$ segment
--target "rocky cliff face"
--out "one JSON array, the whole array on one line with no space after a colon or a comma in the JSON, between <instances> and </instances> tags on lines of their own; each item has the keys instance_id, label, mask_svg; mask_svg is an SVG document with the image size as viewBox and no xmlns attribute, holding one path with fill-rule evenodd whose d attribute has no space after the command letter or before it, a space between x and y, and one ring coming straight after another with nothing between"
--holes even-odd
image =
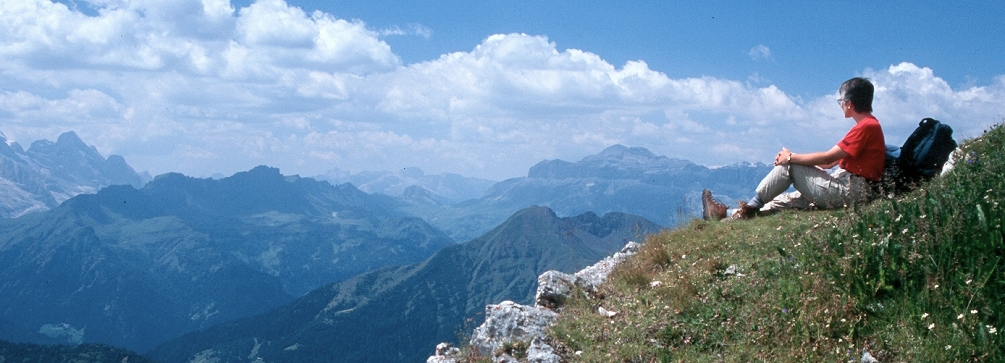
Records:
<instances>
[{"instance_id":1,"label":"rocky cliff face","mask_svg":"<svg viewBox=\"0 0 1005 363\"><path fill-rule=\"evenodd\" d=\"M146 178L135 172L120 155L111 155L107 159L101 156L93 146L87 146L74 132L68 132L59 136L56 142L41 140L33 142L28 150L24 150L19 144L8 139L0 132L0 217L5 218L17 217L25 214L49 209L76 195L95 192L104 187L112 185L130 185L137 188L142 186Z\"/></svg>"},{"instance_id":2,"label":"rocky cliff face","mask_svg":"<svg viewBox=\"0 0 1005 363\"><path fill-rule=\"evenodd\" d=\"M563 304L570 294L578 288L588 294L594 294L616 265L637 253L640 244L630 241L621 251L572 275L553 270L545 272L538 277L538 287L534 305L530 306L517 304L511 301L485 306L485 322L474 330L469 343L472 353L484 357L491 357L494 363L560 363L560 358L547 342L546 331L556 320ZM452 347L447 343L441 343L436 348L436 354L427 359L427 363L457 363L461 350ZM618 313L600 309L597 313L611 316ZM515 356L523 357L518 360Z\"/></svg>"}]
</instances>

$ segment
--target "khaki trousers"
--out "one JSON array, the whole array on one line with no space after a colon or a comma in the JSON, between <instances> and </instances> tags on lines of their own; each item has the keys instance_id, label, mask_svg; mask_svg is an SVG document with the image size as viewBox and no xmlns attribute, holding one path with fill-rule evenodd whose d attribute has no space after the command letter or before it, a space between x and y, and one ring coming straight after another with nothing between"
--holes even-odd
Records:
<instances>
[{"instance_id":1,"label":"khaki trousers","mask_svg":"<svg viewBox=\"0 0 1005 363\"><path fill-rule=\"evenodd\" d=\"M872 188L867 179L840 168L831 173L816 167L800 165L778 165L760 183L756 190L758 198L762 201L767 201L761 209L762 212L773 212L784 209L808 209L812 208L829 209L845 207L852 204L867 202L873 198ZM795 188L796 192L784 193L791 185Z\"/></svg>"}]
</instances>

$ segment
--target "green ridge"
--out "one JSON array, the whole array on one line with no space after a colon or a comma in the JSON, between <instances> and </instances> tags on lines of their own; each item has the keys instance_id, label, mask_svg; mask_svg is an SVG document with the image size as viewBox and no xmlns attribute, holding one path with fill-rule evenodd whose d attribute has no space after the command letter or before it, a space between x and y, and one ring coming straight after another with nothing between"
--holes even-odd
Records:
<instances>
[{"instance_id":1,"label":"green ridge","mask_svg":"<svg viewBox=\"0 0 1005 363\"><path fill-rule=\"evenodd\" d=\"M835 211L793 212L733 223L694 221L680 229L652 236L637 256L618 268L604 287L600 298L573 298L551 331L551 339L566 362L779 362L860 361L865 350L881 362L1005 361L1005 308L1005 246L1002 226L1005 214L1005 129L999 125L962 145L963 156L952 171L904 195L886 197L866 205ZM600 317L598 306L619 313L612 318Z\"/></svg>"}]
</instances>

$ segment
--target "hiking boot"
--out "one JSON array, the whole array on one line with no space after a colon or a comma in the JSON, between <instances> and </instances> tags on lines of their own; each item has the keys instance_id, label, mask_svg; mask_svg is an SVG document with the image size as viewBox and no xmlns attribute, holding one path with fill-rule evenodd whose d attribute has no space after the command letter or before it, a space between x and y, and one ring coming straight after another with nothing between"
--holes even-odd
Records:
<instances>
[{"instance_id":1,"label":"hiking boot","mask_svg":"<svg viewBox=\"0 0 1005 363\"><path fill-rule=\"evenodd\" d=\"M726 216L728 207L712 197L711 193L708 189L704 189L702 194L703 212L703 220L711 220L718 221L724 219Z\"/></svg>"},{"instance_id":2,"label":"hiking boot","mask_svg":"<svg viewBox=\"0 0 1005 363\"><path fill-rule=\"evenodd\" d=\"M756 207L749 206L745 201L739 201L739 208L730 216L730 220L743 219L749 219L759 215L760 209Z\"/></svg>"}]
</instances>

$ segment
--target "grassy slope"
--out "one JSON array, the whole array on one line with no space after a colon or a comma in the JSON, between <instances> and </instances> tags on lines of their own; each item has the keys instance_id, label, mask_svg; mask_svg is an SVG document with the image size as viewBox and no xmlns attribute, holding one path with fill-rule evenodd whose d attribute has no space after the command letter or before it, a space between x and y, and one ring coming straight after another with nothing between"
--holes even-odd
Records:
<instances>
[{"instance_id":1,"label":"grassy slope","mask_svg":"<svg viewBox=\"0 0 1005 363\"><path fill-rule=\"evenodd\" d=\"M785 213L758 219L728 223L696 221L680 229L651 237L637 257L618 268L604 288L601 299L573 299L550 334L568 362L840 361L859 360L864 349L883 362L1005 361L1005 322L1005 248L1002 225L1005 217L1005 128L995 127L976 139L964 143L965 157L952 172L906 195L874 201L868 205L836 211ZM600 316L596 310L600 307L620 313L611 319ZM734 265L740 274L726 273Z\"/></svg>"}]
</instances>

